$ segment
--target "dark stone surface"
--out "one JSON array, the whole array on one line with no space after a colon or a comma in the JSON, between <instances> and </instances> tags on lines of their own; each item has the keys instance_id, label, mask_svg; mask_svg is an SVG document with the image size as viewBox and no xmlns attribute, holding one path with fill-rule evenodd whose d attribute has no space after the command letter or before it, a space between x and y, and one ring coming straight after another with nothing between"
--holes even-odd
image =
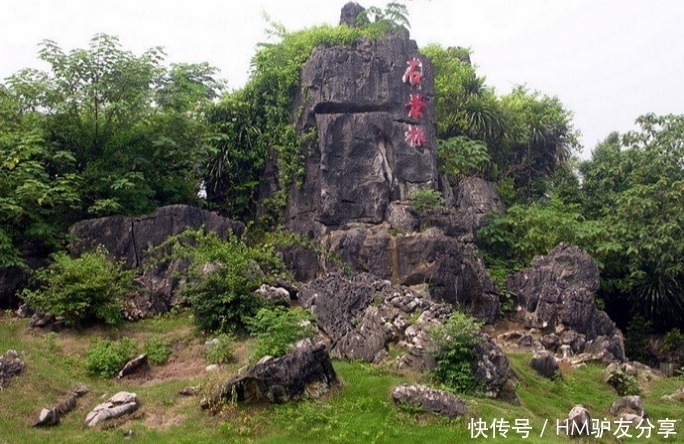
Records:
<instances>
[{"instance_id":1,"label":"dark stone surface","mask_svg":"<svg viewBox=\"0 0 684 444\"><path fill-rule=\"evenodd\" d=\"M12 378L19 375L24 371L26 366L19 356L16 350L8 350L2 355L0 355L0 391L9 385Z\"/></svg>"},{"instance_id":2,"label":"dark stone surface","mask_svg":"<svg viewBox=\"0 0 684 444\"><path fill-rule=\"evenodd\" d=\"M348 47L322 46L315 49L302 70L300 92L295 100L298 132L303 133L316 126L319 140L310 147L305 164L306 175L302 187L292 187L286 214L287 225L296 232L304 233L316 228L316 224L337 227L353 222L381 223L390 201L407 199L412 190L418 188L435 188L437 184L434 150L434 88L432 67L429 61L418 53L417 45L404 31L377 41L362 39ZM407 61L417 57L422 63L423 80L420 88L404 83L402 79L407 67ZM409 117L406 105L412 93L420 93L428 104L423 117L417 120ZM411 147L404 139L409 125L419 125L425 130L426 142L422 147Z\"/></svg>"},{"instance_id":3,"label":"dark stone surface","mask_svg":"<svg viewBox=\"0 0 684 444\"><path fill-rule=\"evenodd\" d=\"M264 399L274 403L282 403L303 398L317 398L324 394L334 385L339 383L329 355L324 344L315 345L307 340L299 343L292 351L285 355L277 358L264 359L212 391L211 399L203 401L203 407L210 407L224 401L253 402Z\"/></svg>"},{"instance_id":4,"label":"dark stone surface","mask_svg":"<svg viewBox=\"0 0 684 444\"><path fill-rule=\"evenodd\" d=\"M351 27L357 27L358 15L366 9L357 3L353 2L349 2L344 5L341 11L340 21L339 23L340 25L345 24Z\"/></svg>"},{"instance_id":5,"label":"dark stone surface","mask_svg":"<svg viewBox=\"0 0 684 444\"><path fill-rule=\"evenodd\" d=\"M560 371L558 364L553 353L547 350L543 350L535 352L528 364L539 374L549 379L556 379L560 375L556 372Z\"/></svg>"},{"instance_id":6,"label":"dark stone surface","mask_svg":"<svg viewBox=\"0 0 684 444\"><path fill-rule=\"evenodd\" d=\"M557 345L570 344L575 352L580 352L592 345L599 338L609 338L609 343L603 343L603 350L609 350L615 360L625 360L622 334L605 312L598 310L593 299L599 287L599 270L589 255L577 247L561 242L549 255L536 257L532 262L531 268L525 269L508 278L507 289L516 294L522 308L519 315L526 327L539 329L548 333L573 330L576 334L562 332ZM553 341L542 338L542 342L549 344Z\"/></svg>"},{"instance_id":7,"label":"dark stone surface","mask_svg":"<svg viewBox=\"0 0 684 444\"><path fill-rule=\"evenodd\" d=\"M450 418L455 418L459 416L463 416L466 412L468 407L467 403L457 396L451 393L445 391L433 389L428 386L403 384L392 389L392 397L395 402L416 408L422 411L436 414Z\"/></svg>"},{"instance_id":8,"label":"dark stone surface","mask_svg":"<svg viewBox=\"0 0 684 444\"><path fill-rule=\"evenodd\" d=\"M345 263L354 271L370 273L381 278L390 280L394 283L408 286L426 283L430 285L432 297L436 300L450 303L471 314L483 322L493 322L499 314L499 299L494 293L494 286L474 245L461 243L454 238L446 236L440 229L432 228L418 233L396 236L390 234L388 225L384 224L370 227L356 227L345 230L332 231L323 240L324 249Z\"/></svg>"},{"instance_id":9,"label":"dark stone surface","mask_svg":"<svg viewBox=\"0 0 684 444\"><path fill-rule=\"evenodd\" d=\"M81 221L69 228L69 233L78 239L70 244L70 251L76 255L102 245L116 260L123 260L129 268L136 268L143 264L146 252L164 242L167 238L181 233L189 228L196 229L204 226L207 230L216 232L221 239L226 239L230 232L240 236L244 231L244 224L195 207L183 205L173 205L159 208L149 215L137 217L130 217L117 215Z\"/></svg>"}]
</instances>

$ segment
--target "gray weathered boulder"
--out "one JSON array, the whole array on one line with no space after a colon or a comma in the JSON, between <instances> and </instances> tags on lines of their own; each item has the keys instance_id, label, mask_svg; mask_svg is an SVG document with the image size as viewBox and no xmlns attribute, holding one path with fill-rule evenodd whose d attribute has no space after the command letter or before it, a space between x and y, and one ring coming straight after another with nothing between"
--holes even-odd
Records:
<instances>
[{"instance_id":1,"label":"gray weathered boulder","mask_svg":"<svg viewBox=\"0 0 684 444\"><path fill-rule=\"evenodd\" d=\"M202 408L208 408L226 401L253 402L264 399L274 403L283 403L304 398L317 398L329 391L331 387L339 383L325 344L320 343L315 345L309 340L303 340L296 344L294 349L284 356L275 358L267 357L249 368L239 375L232 378L212 391L210 398L202 401Z\"/></svg>"},{"instance_id":2,"label":"gray weathered boulder","mask_svg":"<svg viewBox=\"0 0 684 444\"><path fill-rule=\"evenodd\" d=\"M187 229L197 229L202 227L217 234L220 239L225 240L229 234L241 235L245 228L244 224L201 209L184 205L173 205L159 208L149 215L137 217L128 217L119 215L81 221L70 227L69 232L78 239L68 246L74 255L103 246L114 259L123 261L128 268L140 268L144 271L136 280L141 289L122 302L125 318L132 320L148 317L167 312L172 306L179 302L176 296L176 291L182 283L176 274L187 269L188 264L187 260L170 260L146 268L148 252L162 243L168 238L181 233Z\"/></svg>"},{"instance_id":3,"label":"gray weathered boulder","mask_svg":"<svg viewBox=\"0 0 684 444\"><path fill-rule=\"evenodd\" d=\"M21 374L25 369L25 364L19 357L18 351L10 349L0 356L0 390L6 388L9 384L12 378Z\"/></svg>"},{"instance_id":4,"label":"gray weathered boulder","mask_svg":"<svg viewBox=\"0 0 684 444\"><path fill-rule=\"evenodd\" d=\"M110 398L105 402L98 405L90 412L87 415L85 421L89 427L93 427L102 422L133 413L138 409L139 405L137 397L135 393L125 392L119 392Z\"/></svg>"},{"instance_id":5,"label":"gray weathered boulder","mask_svg":"<svg viewBox=\"0 0 684 444\"><path fill-rule=\"evenodd\" d=\"M377 363L388 359L390 348L402 351L393 364L398 368L410 368L416 371L424 371L434 367L434 342L428 332L451 315L453 308L448 304L434 302L422 294L404 286L396 285L367 273L349 277L341 273L335 273L326 277L316 279L302 286L299 295L299 303L316 315L318 327L329 344L332 356L345 359L361 359L367 362ZM471 364L475 378L483 383L488 396L502 398L513 403L517 399L513 378L506 355L484 334L483 341L476 346L475 358Z\"/></svg>"},{"instance_id":6,"label":"gray weathered boulder","mask_svg":"<svg viewBox=\"0 0 684 444\"><path fill-rule=\"evenodd\" d=\"M78 239L69 245L71 253L78 254L84 251L89 251L99 246L103 246L115 259L124 260L128 268L135 268L144 264L146 252L162 243L170 237L181 233L187 229L197 229L204 226L207 231L213 231L222 239L226 239L229 234L241 235L245 228L243 223L232 220L202 209L185 205L171 205L159 208L149 215L134 217L130 217L118 215L86 220L77 223L69 228L69 233Z\"/></svg>"},{"instance_id":7,"label":"gray weathered boulder","mask_svg":"<svg viewBox=\"0 0 684 444\"><path fill-rule=\"evenodd\" d=\"M664 395L660 398L664 401L673 402L684 402L684 386L682 386L673 393L668 395Z\"/></svg>"},{"instance_id":8,"label":"gray weathered boulder","mask_svg":"<svg viewBox=\"0 0 684 444\"><path fill-rule=\"evenodd\" d=\"M341 11L340 24L341 25L345 24L350 27L357 27L358 16L366 9L357 3L353 2L349 2L344 5Z\"/></svg>"},{"instance_id":9,"label":"gray weathered boulder","mask_svg":"<svg viewBox=\"0 0 684 444\"><path fill-rule=\"evenodd\" d=\"M391 397L397 403L416 408L422 411L432 413L450 418L455 418L466 413L468 406L462 399L449 392L438 390L422 385L415 385L403 384L392 389Z\"/></svg>"},{"instance_id":10,"label":"gray weathered boulder","mask_svg":"<svg viewBox=\"0 0 684 444\"><path fill-rule=\"evenodd\" d=\"M290 293L287 289L280 287L276 287L266 284L261 285L254 293L270 304L277 305L285 307L289 307L291 302L291 298Z\"/></svg>"},{"instance_id":11,"label":"gray weathered boulder","mask_svg":"<svg viewBox=\"0 0 684 444\"><path fill-rule=\"evenodd\" d=\"M556 345L569 344L577 354L590 348L604 359L623 361L625 358L622 334L605 312L598 309L595 304L594 297L599 287L599 270L589 255L577 247L562 243L546 256L539 256L532 261L531 268L525 269L509 277L506 288L517 295L521 308L519 315L526 327L535 328L547 333L561 334Z\"/></svg>"},{"instance_id":12,"label":"gray weathered boulder","mask_svg":"<svg viewBox=\"0 0 684 444\"><path fill-rule=\"evenodd\" d=\"M129 360L120 370L115 377L116 380L119 380L123 378L138 374L144 374L150 371L148 356L145 354L140 354Z\"/></svg>"},{"instance_id":13,"label":"gray weathered boulder","mask_svg":"<svg viewBox=\"0 0 684 444\"><path fill-rule=\"evenodd\" d=\"M553 353L547 350L541 350L535 352L529 364L536 372L545 377L550 379L554 379L558 377L559 367L555 357Z\"/></svg>"},{"instance_id":14,"label":"gray weathered boulder","mask_svg":"<svg viewBox=\"0 0 684 444\"><path fill-rule=\"evenodd\" d=\"M620 418L624 414L630 414L635 415L643 419L646 415L643 402L640 396L634 395L624 396L612 403L610 409L610 414Z\"/></svg>"},{"instance_id":15,"label":"gray weathered boulder","mask_svg":"<svg viewBox=\"0 0 684 444\"><path fill-rule=\"evenodd\" d=\"M591 435L592 429L592 423L589 410L583 406L578 404L573 407L569 413L567 419L563 421L563 424L561 428L557 428L558 433L563 430L567 436L587 436Z\"/></svg>"}]
</instances>

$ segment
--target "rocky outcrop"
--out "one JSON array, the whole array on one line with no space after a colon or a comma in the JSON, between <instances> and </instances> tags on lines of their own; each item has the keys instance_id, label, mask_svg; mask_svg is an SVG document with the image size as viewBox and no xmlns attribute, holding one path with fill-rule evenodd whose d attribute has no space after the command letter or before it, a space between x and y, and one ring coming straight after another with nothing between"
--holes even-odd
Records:
<instances>
[{"instance_id":1,"label":"rocky outcrop","mask_svg":"<svg viewBox=\"0 0 684 444\"><path fill-rule=\"evenodd\" d=\"M557 426L557 435L560 435L562 431L567 436L571 436L575 437L580 436L589 436L592 432L592 422L589 410L583 406L578 404L573 407L569 413L567 419Z\"/></svg>"},{"instance_id":2,"label":"rocky outcrop","mask_svg":"<svg viewBox=\"0 0 684 444\"><path fill-rule=\"evenodd\" d=\"M49 408L44 408L39 412L38 417L31 426L38 427L46 427L58 425L63 416L76 408L76 402L78 398L88 393L89 389L84 385L80 384L74 389L68 397L58 403L55 407Z\"/></svg>"},{"instance_id":3,"label":"rocky outcrop","mask_svg":"<svg viewBox=\"0 0 684 444\"><path fill-rule=\"evenodd\" d=\"M130 217L118 215L86 220L77 223L69 228L69 233L78 239L68 246L72 254L78 255L85 251L90 251L100 246L104 247L112 257L118 260L123 260L128 268L136 268L143 265L146 252L162 243L170 237L181 233L187 229L196 229L203 227L208 231L214 231L224 241L230 233L241 235L245 228L244 224L199 208L182 205L173 205L159 208L149 215L137 217Z\"/></svg>"},{"instance_id":4,"label":"rocky outcrop","mask_svg":"<svg viewBox=\"0 0 684 444\"><path fill-rule=\"evenodd\" d=\"M87 414L85 421L89 428L105 421L133 413L139 408L139 402L135 393L123 392L119 392L110 398L105 402L96 406L91 412Z\"/></svg>"},{"instance_id":5,"label":"rocky outcrop","mask_svg":"<svg viewBox=\"0 0 684 444\"><path fill-rule=\"evenodd\" d=\"M309 340L303 340L296 344L293 350L283 356L276 358L266 357L240 374L213 390L209 399L202 400L202 408L208 408L219 405L224 401L241 402L254 402L265 399L273 403L282 403L303 398L318 398L329 391L331 387L339 383L329 355L324 344L314 344Z\"/></svg>"},{"instance_id":6,"label":"rocky outcrop","mask_svg":"<svg viewBox=\"0 0 684 444\"><path fill-rule=\"evenodd\" d=\"M181 283L176 274L187 269L188 261L172 260L157 264L153 267L145 267L147 252L163 243L169 237L180 234L187 229L197 229L201 227L214 232L224 241L230 234L242 235L245 228L244 224L201 209L184 205L174 205L159 208L151 214L138 217L112 216L82 221L70 227L69 232L78 239L70 244L70 251L76 255L101 246L105 248L114 259L123 261L128 268L140 268L145 270L136 280L142 290L123 301L125 318L132 320L153 316L168 311L172 305L178 302L175 298L177 289Z\"/></svg>"},{"instance_id":7,"label":"rocky outcrop","mask_svg":"<svg viewBox=\"0 0 684 444\"><path fill-rule=\"evenodd\" d=\"M597 359L625 361L625 355L622 334L605 312L598 309L594 301L595 294L599 287L599 270L589 255L580 249L566 243L562 243L546 256L539 256L532 261L531 268L525 269L508 278L507 289L516 294L520 305L518 315L526 327L538 329L551 337L542 337L542 342L555 353L564 344L570 345L574 354L588 352Z\"/></svg>"},{"instance_id":8,"label":"rocky outcrop","mask_svg":"<svg viewBox=\"0 0 684 444\"><path fill-rule=\"evenodd\" d=\"M294 270L297 279L308 281L339 269L340 261L354 272L366 272L400 285L429 284L434 299L457 305L484 322L493 322L499 313L499 302L492 282L474 245L475 232L487 210L499 208L494 186L478 179L466 179L455 187L444 185L450 194L449 207L420 216L412 210L409 201L414 191L439 188L441 181L436 170L434 117L434 75L430 61L419 53L416 44L405 29L397 29L391 36L377 40L361 39L347 46L322 45L314 49L301 71L300 82L292 109L293 122L299 135L315 134L317 138L301 149L304 176L299 184L290 186L285 213L285 227L323 247L316 251L300 247L288 248L284 253L285 262ZM362 8L350 2L342 9L341 22L353 27ZM269 168L262 201L278 188L277 169Z\"/></svg>"},{"instance_id":9,"label":"rocky outcrop","mask_svg":"<svg viewBox=\"0 0 684 444\"><path fill-rule=\"evenodd\" d=\"M636 417L640 420L647 416L646 413L643 402L640 396L634 395L624 396L612 403L610 409L611 415L624 419L632 420Z\"/></svg>"},{"instance_id":10,"label":"rocky outcrop","mask_svg":"<svg viewBox=\"0 0 684 444\"><path fill-rule=\"evenodd\" d=\"M558 364L553 353L547 350L540 350L535 353L529 363L530 366L539 374L549 379L554 379L560 376L558 372L560 371Z\"/></svg>"},{"instance_id":11,"label":"rocky outcrop","mask_svg":"<svg viewBox=\"0 0 684 444\"><path fill-rule=\"evenodd\" d=\"M323 278L316 279L302 286L299 295L299 301L302 306L311 310L316 317L318 326L329 345L331 356L346 359L361 359L367 362L378 363L388 359L390 350L402 352L391 364L398 368L410 368L416 371L426 371L434 366L434 343L428 332L451 315L452 307L448 304L434 302L421 293L365 273L350 277L338 272ZM483 334L483 341L476 346L475 358L471 364L475 378L482 382L489 396L514 399L514 385L507 358L487 336Z\"/></svg>"},{"instance_id":12,"label":"rocky outcrop","mask_svg":"<svg viewBox=\"0 0 684 444\"><path fill-rule=\"evenodd\" d=\"M25 369L25 364L19 357L17 350L9 350L0 356L0 391L9 385L12 378L21 374Z\"/></svg>"},{"instance_id":13,"label":"rocky outcrop","mask_svg":"<svg viewBox=\"0 0 684 444\"><path fill-rule=\"evenodd\" d=\"M422 232L403 235L393 235L386 224L370 227L354 227L347 230L332 231L322 239L325 250L331 253L333 258L342 261L356 272L367 272L396 284L408 286L420 284L429 284L432 298L458 306L483 322L494 322L499 312L499 300L494 291L494 285L486 271L482 260L473 244L463 244L454 238L446 236L439 228L431 228ZM335 264L328 261L325 268L332 268Z\"/></svg>"},{"instance_id":14,"label":"rocky outcrop","mask_svg":"<svg viewBox=\"0 0 684 444\"><path fill-rule=\"evenodd\" d=\"M396 403L412 407L424 412L432 413L450 418L454 418L464 415L468 409L468 405L460 398L449 392L433 389L427 386L403 384L394 388L391 394L392 398Z\"/></svg>"}]
</instances>

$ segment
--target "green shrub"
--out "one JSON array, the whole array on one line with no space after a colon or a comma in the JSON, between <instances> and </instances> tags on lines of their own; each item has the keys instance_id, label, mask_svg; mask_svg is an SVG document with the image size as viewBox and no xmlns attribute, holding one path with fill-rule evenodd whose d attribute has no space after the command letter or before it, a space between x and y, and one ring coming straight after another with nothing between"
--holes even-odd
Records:
<instances>
[{"instance_id":1,"label":"green shrub","mask_svg":"<svg viewBox=\"0 0 684 444\"><path fill-rule=\"evenodd\" d=\"M641 395L641 390L638 382L636 378L627 374L619 370L611 372L606 382L614 388L619 396L636 395Z\"/></svg>"},{"instance_id":2,"label":"green shrub","mask_svg":"<svg viewBox=\"0 0 684 444\"><path fill-rule=\"evenodd\" d=\"M666 333L663 338L663 343L661 349L662 351L667 352L673 351L680 347L684 342L684 336L681 331L677 328L673 328Z\"/></svg>"},{"instance_id":3,"label":"green shrub","mask_svg":"<svg viewBox=\"0 0 684 444\"><path fill-rule=\"evenodd\" d=\"M120 298L133 289L134 271L123 270L121 264L110 262L105 251L101 249L93 252L85 253L80 257L75 259L64 253L53 254L54 263L36 272L36 279L43 285L37 290L23 290L22 297L34 308L64 317L67 324L78 324L88 321L103 321L108 324L116 324L122 321L120 309Z\"/></svg>"},{"instance_id":4,"label":"green shrub","mask_svg":"<svg viewBox=\"0 0 684 444\"><path fill-rule=\"evenodd\" d=\"M93 347L87 350L86 354L85 367L88 373L94 376L99 376L103 378L109 378L116 374L127 362L135 356L136 350L136 343L130 338L124 338L118 341L114 341L107 339L98 339L94 341Z\"/></svg>"},{"instance_id":5,"label":"green shrub","mask_svg":"<svg viewBox=\"0 0 684 444\"><path fill-rule=\"evenodd\" d=\"M314 337L316 330L312 323L313 316L301 308L289 309L282 307L264 308L258 311L256 315L248 321L249 328L256 340L252 356L255 361L267 355L274 356L280 356L286 354L290 349L293 343L301 339Z\"/></svg>"},{"instance_id":6,"label":"green shrub","mask_svg":"<svg viewBox=\"0 0 684 444\"><path fill-rule=\"evenodd\" d=\"M144 353L147 354L149 362L155 365L162 365L166 363L171 354L170 340L165 340L158 337L153 337L144 344Z\"/></svg>"},{"instance_id":7,"label":"green shrub","mask_svg":"<svg viewBox=\"0 0 684 444\"><path fill-rule=\"evenodd\" d=\"M211 346L208 347L206 351L206 358L209 363L214 364L221 364L230 362L235 351L235 340L234 336L225 333L219 335Z\"/></svg>"},{"instance_id":8,"label":"green shrub","mask_svg":"<svg viewBox=\"0 0 684 444\"><path fill-rule=\"evenodd\" d=\"M443 200L439 191L431 189L417 189L412 192L410 196L410 203L413 210L421 216L425 216L433 212L443 204Z\"/></svg>"},{"instance_id":9,"label":"green shrub","mask_svg":"<svg viewBox=\"0 0 684 444\"><path fill-rule=\"evenodd\" d=\"M438 140L437 153L438 165L441 173L447 174L448 176L457 180L467 176L483 176L487 177L487 173L491 168L491 160L486 143L463 136L459 136L444 140Z\"/></svg>"},{"instance_id":10,"label":"green shrub","mask_svg":"<svg viewBox=\"0 0 684 444\"><path fill-rule=\"evenodd\" d=\"M471 362L475 357L474 349L482 340L479 334L480 323L473 318L461 312L454 312L443 324L435 327L429 333L435 344L436 348L434 352L435 366L431 372L432 377L438 382L458 392L477 392L481 384L474 378Z\"/></svg>"},{"instance_id":11,"label":"green shrub","mask_svg":"<svg viewBox=\"0 0 684 444\"><path fill-rule=\"evenodd\" d=\"M264 302L253 293L265 280L283 270L284 265L276 253L274 245L265 245L258 248L249 246L231 234L226 241L221 241L214 232L206 232L201 229L187 231L166 241L157 249L157 253L167 251L167 255L162 258L191 259L188 280L181 293L189 302L196 324L204 332L237 332L245 329L245 319L254 315Z\"/></svg>"}]
</instances>

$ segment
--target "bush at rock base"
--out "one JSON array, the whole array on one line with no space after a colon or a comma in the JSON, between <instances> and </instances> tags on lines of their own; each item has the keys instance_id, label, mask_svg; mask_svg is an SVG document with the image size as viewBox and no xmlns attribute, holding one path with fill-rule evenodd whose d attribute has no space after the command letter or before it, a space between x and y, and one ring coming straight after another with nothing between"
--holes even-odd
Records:
<instances>
[{"instance_id":1,"label":"bush at rock base","mask_svg":"<svg viewBox=\"0 0 684 444\"><path fill-rule=\"evenodd\" d=\"M435 366L431 371L433 378L447 387L458 392L477 392L481 385L474 377L471 362L475 357L473 348L483 340L478 334L481 324L471 317L461 312L454 312L444 323L433 328L430 332L431 336L435 343L436 349L434 353L435 361Z\"/></svg>"},{"instance_id":2,"label":"bush at rock base","mask_svg":"<svg viewBox=\"0 0 684 444\"><path fill-rule=\"evenodd\" d=\"M633 376L629 375L622 371L617 370L612 372L607 379L607 383L615 389L618 395L622 396L633 395L640 395L641 391L638 380Z\"/></svg>"},{"instance_id":3,"label":"bush at rock base","mask_svg":"<svg viewBox=\"0 0 684 444\"><path fill-rule=\"evenodd\" d=\"M85 367L88 373L94 376L98 376L104 378L109 378L116 374L135 354L136 345L133 339L129 338L123 338L118 341L114 341L107 339L98 339L94 340L93 347L87 350L87 356L85 362Z\"/></svg>"},{"instance_id":4,"label":"bush at rock base","mask_svg":"<svg viewBox=\"0 0 684 444\"><path fill-rule=\"evenodd\" d=\"M43 285L37 290L24 290L21 295L32 308L48 312L57 316L62 316L68 324L80 324L87 321L102 321L111 325L119 323L122 319L119 299L133 289L133 272L122 269L120 264L109 261L105 249L99 249L95 251L86 253L75 259L64 253L53 254L54 263L36 272L36 280Z\"/></svg>"},{"instance_id":5,"label":"bush at rock base","mask_svg":"<svg viewBox=\"0 0 684 444\"><path fill-rule=\"evenodd\" d=\"M196 324L201 330L209 332L234 332L244 330L246 326L245 322L247 318L254 316L263 303L253 292L264 282L268 275L274 275L283 270L284 266L272 246L250 247L232 234L225 242L221 241L215 233L199 229L186 231L169 239L158 247L157 252L167 252L162 259L173 258L183 260L189 258L191 262L187 283L180 292L189 302Z\"/></svg>"},{"instance_id":6,"label":"bush at rock base","mask_svg":"<svg viewBox=\"0 0 684 444\"><path fill-rule=\"evenodd\" d=\"M162 339L158 337L153 337L144 344L144 353L148 356L149 362L155 365L163 365L168 359L171 354L170 341Z\"/></svg>"},{"instance_id":7,"label":"bush at rock base","mask_svg":"<svg viewBox=\"0 0 684 444\"><path fill-rule=\"evenodd\" d=\"M253 359L257 360L268 355L276 357L283 355L291 349L293 343L301 339L314 337L315 329L312 323L314 317L302 308L288 309L281 307L261 308L254 317L248 320L249 329L256 341L253 351Z\"/></svg>"},{"instance_id":8,"label":"bush at rock base","mask_svg":"<svg viewBox=\"0 0 684 444\"><path fill-rule=\"evenodd\" d=\"M236 338L233 336L225 333L219 335L215 340L211 342L211 346L207 347L206 352L206 360L211 364L222 364L230 362L233 358L233 354L235 351Z\"/></svg>"}]
</instances>

